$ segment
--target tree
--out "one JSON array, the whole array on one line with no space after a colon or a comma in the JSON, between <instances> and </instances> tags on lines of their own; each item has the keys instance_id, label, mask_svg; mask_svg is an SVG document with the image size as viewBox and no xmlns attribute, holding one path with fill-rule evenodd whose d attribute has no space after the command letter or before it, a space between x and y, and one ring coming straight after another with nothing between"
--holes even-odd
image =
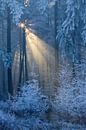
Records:
<instances>
[{"instance_id":1,"label":"tree","mask_svg":"<svg viewBox=\"0 0 86 130\"><path fill-rule=\"evenodd\" d=\"M7 7L7 52L10 58L9 58L11 61L11 20L10 9L11 8ZM9 94L13 95L13 91L12 78L12 64L10 64L10 65L7 69L8 85L8 90ZM10 61L9 61L10 63L12 62Z\"/></svg>"},{"instance_id":2,"label":"tree","mask_svg":"<svg viewBox=\"0 0 86 130\"><path fill-rule=\"evenodd\" d=\"M19 79L19 84L20 86L22 82L22 78L23 78L23 82L27 81L28 80L28 76L27 65L27 58L26 45L26 28L25 23L20 23L20 27L22 28L22 33L23 37L22 35L22 41L19 42L21 42L20 45L20 66ZM21 32L20 31L20 33L21 33Z\"/></svg>"},{"instance_id":3,"label":"tree","mask_svg":"<svg viewBox=\"0 0 86 130\"><path fill-rule=\"evenodd\" d=\"M0 2L1 6L0 11L2 15L6 12L7 12L7 54L9 65L6 66L7 70L7 80L8 84L7 82L8 86L7 84L8 88L8 91L11 96L13 95L13 88L12 85L13 87L12 82L12 54L13 56L11 46L12 45L11 41L12 43L11 36L11 25L13 21L16 25L18 25L22 14L23 14L23 7L20 3L15 0L14 1L10 0L4 1L1 0ZM12 21L11 19L12 17Z\"/></svg>"},{"instance_id":4,"label":"tree","mask_svg":"<svg viewBox=\"0 0 86 130\"><path fill-rule=\"evenodd\" d=\"M66 16L63 22L59 31L58 32L58 38L60 42L60 45L64 46L63 47L64 53L62 54L66 55L67 59L72 63L73 69L73 73L75 73L75 63L80 63L81 61L81 52L80 50L82 38L81 40L81 28L82 30L81 25L82 23L79 11L80 9L80 1L70 0L72 1L68 0L67 1L66 3L67 7L66 12Z\"/></svg>"}]
</instances>

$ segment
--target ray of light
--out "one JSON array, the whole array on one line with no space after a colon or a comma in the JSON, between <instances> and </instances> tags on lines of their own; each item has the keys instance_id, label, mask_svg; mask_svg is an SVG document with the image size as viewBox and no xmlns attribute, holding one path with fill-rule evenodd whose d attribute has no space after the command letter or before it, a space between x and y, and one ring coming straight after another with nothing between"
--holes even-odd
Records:
<instances>
[{"instance_id":1,"label":"ray of light","mask_svg":"<svg viewBox=\"0 0 86 130\"><path fill-rule=\"evenodd\" d=\"M44 81L47 87L47 84L50 86L54 85L53 84L53 80L55 71L55 49L51 46L49 46L46 42L41 39L36 35L31 32L27 29L26 31L26 35L27 47L28 51L31 51L32 55L33 58L35 62L39 69L39 70L42 80L43 83ZM53 88L51 87L50 88L46 88L46 91L50 91L49 90L52 92L53 90ZM27 57L29 57L28 55ZM51 88L52 90L50 90ZM50 92L49 93L50 95Z\"/></svg>"}]
</instances>

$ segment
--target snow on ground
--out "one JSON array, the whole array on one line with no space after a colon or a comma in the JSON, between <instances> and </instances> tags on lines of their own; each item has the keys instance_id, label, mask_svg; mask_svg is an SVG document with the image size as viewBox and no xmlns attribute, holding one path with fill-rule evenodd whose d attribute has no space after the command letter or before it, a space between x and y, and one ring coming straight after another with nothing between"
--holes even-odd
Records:
<instances>
[{"instance_id":1,"label":"snow on ground","mask_svg":"<svg viewBox=\"0 0 86 130\"><path fill-rule=\"evenodd\" d=\"M39 88L38 87L38 82L35 80L30 81L32 82L28 82L22 87L21 85L21 90L19 94L12 100L8 100L7 102L1 102L0 105L0 130L41 130L50 130L52 126L50 122L49 124L48 122L44 117L45 114L49 108L49 103L48 98L42 95Z\"/></svg>"},{"instance_id":2,"label":"snow on ground","mask_svg":"<svg viewBox=\"0 0 86 130\"><path fill-rule=\"evenodd\" d=\"M29 82L22 87L21 89L21 93L15 98L15 102L12 103L12 109L17 110L33 110L35 112L40 112L41 110L41 112L46 110L48 108L47 104L48 106L48 101L47 97L46 97L43 95L42 95L38 86L38 82L36 80L32 80L34 81Z\"/></svg>"},{"instance_id":3,"label":"snow on ground","mask_svg":"<svg viewBox=\"0 0 86 130\"><path fill-rule=\"evenodd\" d=\"M76 123L77 118L75 117L81 117L82 115L82 120L84 123L84 118L86 119L84 116L86 115L86 95L85 97L86 91L83 91L85 90L80 91L82 84L82 80L78 80L79 85L81 84L81 86L80 86L77 87L78 89L75 88L76 84L74 81L69 84L70 80L70 78L66 77L63 76L65 83L64 85L63 81L61 84L63 85L59 88L58 92L58 96L56 98L55 102L52 103L54 109L54 113L56 110L56 114L54 115L56 119L52 118L52 115L51 118L53 119L50 119L46 118L50 107L51 103L46 96L42 95L40 88L39 90L38 82L39 81L35 80L30 81L23 85L23 88L21 85L21 90L17 96L12 100L9 100L5 102L0 102L0 130L86 130L86 125L81 123L81 124L77 121ZM76 120L72 120L73 117ZM62 82L62 77L61 75L61 80ZM64 75L64 72L61 74ZM86 88L84 87L83 87L84 89ZM66 80L67 78L67 82Z\"/></svg>"},{"instance_id":4,"label":"snow on ground","mask_svg":"<svg viewBox=\"0 0 86 130\"><path fill-rule=\"evenodd\" d=\"M59 128L59 130L86 130L86 126L85 125L75 124L70 123L66 122L58 122Z\"/></svg>"},{"instance_id":5,"label":"snow on ground","mask_svg":"<svg viewBox=\"0 0 86 130\"><path fill-rule=\"evenodd\" d=\"M57 112L57 113L60 117L61 120L63 118L65 121L75 123L86 124L86 80L84 75L79 72L77 70L77 74L76 77L72 77L72 71L70 71L69 65L68 67L64 67L61 71L60 80L60 85L61 85L58 89L58 93L55 100L54 105L54 107Z\"/></svg>"}]
</instances>

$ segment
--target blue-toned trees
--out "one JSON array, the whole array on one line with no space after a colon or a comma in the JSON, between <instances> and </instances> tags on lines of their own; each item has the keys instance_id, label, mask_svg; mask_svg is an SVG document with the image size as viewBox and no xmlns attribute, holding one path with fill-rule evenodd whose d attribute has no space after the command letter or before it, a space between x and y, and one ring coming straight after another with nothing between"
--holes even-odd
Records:
<instances>
[{"instance_id":1,"label":"blue-toned trees","mask_svg":"<svg viewBox=\"0 0 86 130\"><path fill-rule=\"evenodd\" d=\"M10 95L13 95L13 91L12 78L12 51L11 47L12 43L11 44L12 40L11 33L11 29L12 23L16 23L14 24L18 25L22 14L23 14L23 5L15 0L14 1L10 0L6 0L2 1L2 0L0 2L1 9L0 7L0 13L2 14L2 18L4 18L4 14L6 13L7 20L6 24L7 22L6 26L7 24L7 36L6 34L7 38L7 42L6 40L7 46L6 44L7 48L8 61L7 62L9 63L9 66L8 63L6 67L7 69L7 85L6 85L7 87L5 91L7 90ZM5 59L4 61L6 61ZM3 87L5 87L4 85ZM5 64L6 66L6 63Z\"/></svg>"}]
</instances>

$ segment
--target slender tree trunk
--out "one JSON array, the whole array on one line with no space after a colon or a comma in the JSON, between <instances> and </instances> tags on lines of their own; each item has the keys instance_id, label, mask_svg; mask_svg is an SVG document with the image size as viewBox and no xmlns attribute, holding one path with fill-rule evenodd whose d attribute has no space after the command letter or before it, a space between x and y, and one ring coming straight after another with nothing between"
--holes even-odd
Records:
<instances>
[{"instance_id":1,"label":"slender tree trunk","mask_svg":"<svg viewBox=\"0 0 86 130\"><path fill-rule=\"evenodd\" d=\"M6 98L7 100L8 94L6 83L6 79L5 75L6 77L5 72L6 70L4 66L4 62L2 60L2 81L3 93L3 97L4 101ZM2 19L2 49L4 44L5 44L4 39L4 21Z\"/></svg>"},{"instance_id":2,"label":"slender tree trunk","mask_svg":"<svg viewBox=\"0 0 86 130\"><path fill-rule=\"evenodd\" d=\"M28 75L27 66L27 60L26 47L26 42L25 29L23 31L23 51L24 61L24 65L25 75L24 73L25 77L25 81L29 80L28 79Z\"/></svg>"},{"instance_id":3,"label":"slender tree trunk","mask_svg":"<svg viewBox=\"0 0 86 130\"><path fill-rule=\"evenodd\" d=\"M23 65L22 60L22 41L21 32L21 28L19 34L19 39L20 51L20 59L19 63L20 61L19 66L19 76L18 89L18 91L21 84L22 74L22 63Z\"/></svg>"},{"instance_id":4,"label":"slender tree trunk","mask_svg":"<svg viewBox=\"0 0 86 130\"><path fill-rule=\"evenodd\" d=\"M75 38L75 31L73 31L71 35L72 39L73 49L73 56L72 63L72 67L73 77L77 76L76 75L75 68L76 57L75 56L75 43L76 45Z\"/></svg>"},{"instance_id":5,"label":"slender tree trunk","mask_svg":"<svg viewBox=\"0 0 86 130\"><path fill-rule=\"evenodd\" d=\"M58 27L57 22L57 15L58 17L57 11L58 5L58 1L55 2L54 11L54 19L55 17L54 22L54 32L55 30L54 34L55 42L54 40L55 48L55 74L57 79L56 82L56 86L59 86L58 80L60 79L58 79L59 67L59 46L57 42L58 42L56 38L57 36L57 25Z\"/></svg>"},{"instance_id":6,"label":"slender tree trunk","mask_svg":"<svg viewBox=\"0 0 86 130\"><path fill-rule=\"evenodd\" d=\"M50 12L50 7L48 7L48 24L50 27L51 23ZM50 0L48 0L48 6L50 4Z\"/></svg>"},{"instance_id":7,"label":"slender tree trunk","mask_svg":"<svg viewBox=\"0 0 86 130\"><path fill-rule=\"evenodd\" d=\"M55 33L54 39L55 37L55 64L57 70L57 68L58 63L56 62L59 62L58 55L58 45L56 37L57 37L57 25L58 27L57 22L57 10L58 4L56 0L54 10L54 12L55 21L54 24L55 22L54 27L55 32L54 35Z\"/></svg>"},{"instance_id":8,"label":"slender tree trunk","mask_svg":"<svg viewBox=\"0 0 86 130\"><path fill-rule=\"evenodd\" d=\"M11 20L10 9L11 8L7 7L7 52L9 55L11 61ZM12 78L12 64L10 64L10 65L7 69L8 85L8 91L10 95L13 95L13 91Z\"/></svg>"},{"instance_id":9,"label":"slender tree trunk","mask_svg":"<svg viewBox=\"0 0 86 130\"><path fill-rule=\"evenodd\" d=\"M24 82L28 80L28 73L27 64L27 60L26 47L26 42L25 29L23 29L23 39L21 43L19 43L23 45L20 45L20 68L19 81L19 86L22 82L23 79L23 83ZM21 41L21 40L20 39L20 41Z\"/></svg>"}]
</instances>

